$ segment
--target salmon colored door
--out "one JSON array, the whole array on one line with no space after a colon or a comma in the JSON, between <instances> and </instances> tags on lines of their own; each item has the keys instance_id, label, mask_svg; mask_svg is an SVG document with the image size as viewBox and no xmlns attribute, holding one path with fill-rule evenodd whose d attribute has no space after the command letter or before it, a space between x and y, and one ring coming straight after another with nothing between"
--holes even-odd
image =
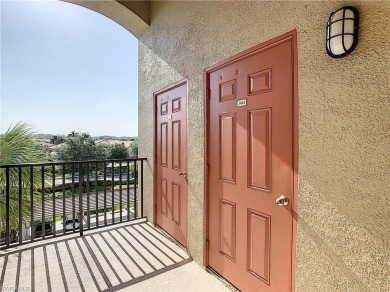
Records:
<instances>
[{"instance_id":1,"label":"salmon colored door","mask_svg":"<svg viewBox=\"0 0 390 292\"><path fill-rule=\"evenodd\" d=\"M155 94L156 108L156 195L156 223L171 235L183 245L187 246L187 185L187 111L187 83L182 83L163 91Z\"/></svg>"},{"instance_id":2,"label":"salmon colored door","mask_svg":"<svg viewBox=\"0 0 390 292\"><path fill-rule=\"evenodd\" d=\"M255 50L250 50L212 67L206 71L207 84L209 89L208 112L208 194L208 262L210 266L239 289L245 291L292 291L292 268L293 230L292 203L294 188L293 141L293 105L294 77L293 37L290 36Z\"/></svg>"}]
</instances>

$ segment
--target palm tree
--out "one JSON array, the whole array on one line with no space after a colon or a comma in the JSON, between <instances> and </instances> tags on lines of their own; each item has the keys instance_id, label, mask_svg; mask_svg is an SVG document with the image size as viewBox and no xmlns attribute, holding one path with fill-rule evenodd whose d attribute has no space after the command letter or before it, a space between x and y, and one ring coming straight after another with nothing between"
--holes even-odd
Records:
<instances>
[{"instance_id":1,"label":"palm tree","mask_svg":"<svg viewBox=\"0 0 390 292\"><path fill-rule=\"evenodd\" d=\"M34 162L45 160L46 156L35 139L35 134L27 124L23 123L19 123L14 126L10 126L4 134L0 134L0 164L16 164ZM10 224L11 228L17 227L19 222L19 172L18 168L13 167L9 169L10 193L10 202L9 206L10 214ZM21 169L22 185L22 217L23 223L27 222L31 213L30 207L31 197L30 192L31 188L30 175L30 167L25 167ZM0 172L0 231L6 229L6 169L1 167ZM39 169L33 169L33 184L34 198L38 199L36 191L40 184L41 180L41 173Z\"/></svg>"}]
</instances>

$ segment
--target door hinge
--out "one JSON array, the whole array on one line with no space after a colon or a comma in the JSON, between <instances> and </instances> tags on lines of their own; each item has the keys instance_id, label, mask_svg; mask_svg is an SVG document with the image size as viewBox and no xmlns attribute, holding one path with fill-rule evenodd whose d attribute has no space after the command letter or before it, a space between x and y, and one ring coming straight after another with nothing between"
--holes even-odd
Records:
<instances>
[{"instance_id":1,"label":"door hinge","mask_svg":"<svg viewBox=\"0 0 390 292\"><path fill-rule=\"evenodd\" d=\"M209 100L211 99L211 90L208 88L207 87L206 94L206 99Z\"/></svg>"},{"instance_id":2,"label":"door hinge","mask_svg":"<svg viewBox=\"0 0 390 292\"><path fill-rule=\"evenodd\" d=\"M206 167L206 175L209 175L209 164L207 164Z\"/></svg>"},{"instance_id":3,"label":"door hinge","mask_svg":"<svg viewBox=\"0 0 390 292\"><path fill-rule=\"evenodd\" d=\"M209 250L209 241L210 240L206 239L206 254Z\"/></svg>"}]
</instances>

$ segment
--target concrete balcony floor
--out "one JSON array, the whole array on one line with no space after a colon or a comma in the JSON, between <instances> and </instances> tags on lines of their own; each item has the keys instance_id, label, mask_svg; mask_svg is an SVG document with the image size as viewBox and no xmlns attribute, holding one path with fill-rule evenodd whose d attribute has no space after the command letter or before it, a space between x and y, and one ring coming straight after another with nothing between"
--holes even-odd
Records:
<instances>
[{"instance_id":1,"label":"concrete balcony floor","mask_svg":"<svg viewBox=\"0 0 390 292\"><path fill-rule=\"evenodd\" d=\"M74 234L28 244L0 251L0 291L119 291L231 291L228 287L215 277L193 262L187 253L152 225L144 220L138 220L94 230L86 231L83 237Z\"/></svg>"}]
</instances>

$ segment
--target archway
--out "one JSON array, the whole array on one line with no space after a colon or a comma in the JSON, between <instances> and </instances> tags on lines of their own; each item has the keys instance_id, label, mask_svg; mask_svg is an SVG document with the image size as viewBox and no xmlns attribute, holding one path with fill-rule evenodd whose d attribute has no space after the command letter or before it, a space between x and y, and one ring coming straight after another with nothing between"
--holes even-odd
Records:
<instances>
[{"instance_id":1,"label":"archway","mask_svg":"<svg viewBox=\"0 0 390 292\"><path fill-rule=\"evenodd\" d=\"M113 0L99 1L90 1L60 0L62 1L78 5L89 9L99 13L107 17L116 22L122 26L138 38L144 33L149 26L149 0L139 1L117 1Z\"/></svg>"}]
</instances>

